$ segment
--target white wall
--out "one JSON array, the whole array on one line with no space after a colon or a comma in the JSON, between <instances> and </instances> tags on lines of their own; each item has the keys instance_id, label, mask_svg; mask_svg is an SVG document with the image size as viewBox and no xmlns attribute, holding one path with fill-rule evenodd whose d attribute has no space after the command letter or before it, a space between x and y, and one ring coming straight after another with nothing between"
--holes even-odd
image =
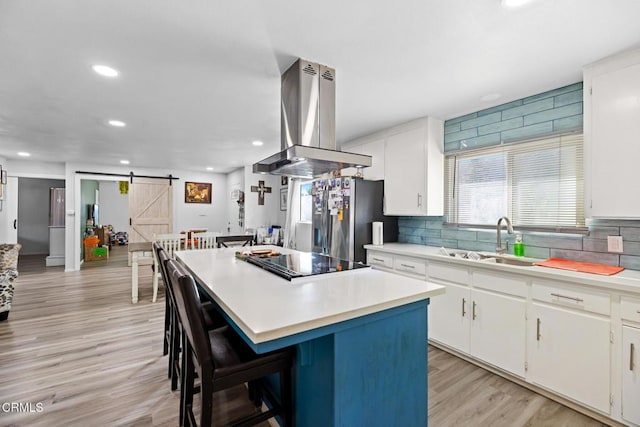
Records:
<instances>
[{"instance_id":1,"label":"white wall","mask_svg":"<svg viewBox=\"0 0 640 427\"><path fill-rule=\"evenodd\" d=\"M231 195L234 190L239 190L244 191L244 168L239 168L227 175L227 192L226 196L228 200L227 219L227 227L224 231L230 234L243 234L245 226L239 226L238 219L239 207L236 201L231 199Z\"/></svg>"},{"instance_id":2,"label":"white wall","mask_svg":"<svg viewBox=\"0 0 640 427\"><path fill-rule=\"evenodd\" d=\"M100 225L112 225L114 232L124 231L128 231L129 224L128 205L128 195L119 193L119 181L99 181L99 217Z\"/></svg>"},{"instance_id":3,"label":"white wall","mask_svg":"<svg viewBox=\"0 0 640 427\"><path fill-rule=\"evenodd\" d=\"M284 227L285 217L285 212L280 210L280 176L272 175L254 174L252 171L252 166L245 166L244 170L245 206L245 228L256 228L262 226L280 225ZM251 186L257 186L260 180L265 181L265 187L272 187L272 193L265 194L265 201L263 206L258 205L258 192L251 192Z\"/></svg>"},{"instance_id":4,"label":"white wall","mask_svg":"<svg viewBox=\"0 0 640 427\"><path fill-rule=\"evenodd\" d=\"M36 178L42 178L63 179L65 175L65 167L64 163L45 162L14 159L8 161L6 168L12 176Z\"/></svg>"}]
</instances>

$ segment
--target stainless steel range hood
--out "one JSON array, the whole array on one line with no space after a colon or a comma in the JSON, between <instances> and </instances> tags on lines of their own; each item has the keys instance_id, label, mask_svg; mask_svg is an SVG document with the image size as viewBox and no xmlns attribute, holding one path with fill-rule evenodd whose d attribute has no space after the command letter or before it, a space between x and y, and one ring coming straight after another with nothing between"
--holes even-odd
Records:
<instances>
[{"instance_id":1,"label":"stainless steel range hood","mask_svg":"<svg viewBox=\"0 0 640 427\"><path fill-rule=\"evenodd\" d=\"M315 176L349 167L361 168L371 166L371 156L344 152L336 150L335 129L335 70L331 68L301 59L299 59L283 73L281 81L281 151L253 165L253 172L311 178Z\"/></svg>"}]
</instances>

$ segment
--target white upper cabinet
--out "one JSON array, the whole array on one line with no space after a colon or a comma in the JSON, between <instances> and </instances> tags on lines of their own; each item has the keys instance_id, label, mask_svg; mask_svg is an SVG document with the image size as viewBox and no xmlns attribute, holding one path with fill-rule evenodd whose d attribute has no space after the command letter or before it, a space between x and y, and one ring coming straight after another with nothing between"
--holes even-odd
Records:
<instances>
[{"instance_id":1,"label":"white upper cabinet","mask_svg":"<svg viewBox=\"0 0 640 427\"><path fill-rule=\"evenodd\" d=\"M378 132L343 145L342 150L373 156L372 167L363 169L363 178L370 180L385 180L384 188L385 196L384 211L385 215L413 216L423 216L428 215L439 216L443 214L444 198L444 185L443 168L444 162L443 147L444 121L431 118L422 118ZM349 175L354 174L356 170L345 169L342 174Z\"/></svg>"},{"instance_id":2,"label":"white upper cabinet","mask_svg":"<svg viewBox=\"0 0 640 427\"><path fill-rule=\"evenodd\" d=\"M384 180L385 166L384 149L385 139L381 137L377 138L365 137L344 146L343 151L372 156L372 166L361 170L364 179L374 181L376 180ZM342 175L351 176L356 175L358 171L356 168L348 168L342 170Z\"/></svg>"},{"instance_id":3,"label":"white upper cabinet","mask_svg":"<svg viewBox=\"0 0 640 427\"><path fill-rule=\"evenodd\" d=\"M640 200L637 196L637 169L640 156L640 48L604 59L585 68L584 75L585 202L585 213L587 217L626 218L640 218Z\"/></svg>"}]
</instances>

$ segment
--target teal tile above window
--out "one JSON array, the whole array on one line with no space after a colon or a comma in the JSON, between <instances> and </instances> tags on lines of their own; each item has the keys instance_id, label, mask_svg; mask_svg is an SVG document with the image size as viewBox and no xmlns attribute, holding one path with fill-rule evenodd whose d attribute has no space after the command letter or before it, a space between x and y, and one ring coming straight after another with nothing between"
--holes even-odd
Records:
<instances>
[{"instance_id":1,"label":"teal tile above window","mask_svg":"<svg viewBox=\"0 0 640 427\"><path fill-rule=\"evenodd\" d=\"M583 129L583 86L582 81L574 84L496 106L483 110L445 121L444 153L485 146L496 145L505 142L544 136L558 132L567 132Z\"/></svg>"}]
</instances>

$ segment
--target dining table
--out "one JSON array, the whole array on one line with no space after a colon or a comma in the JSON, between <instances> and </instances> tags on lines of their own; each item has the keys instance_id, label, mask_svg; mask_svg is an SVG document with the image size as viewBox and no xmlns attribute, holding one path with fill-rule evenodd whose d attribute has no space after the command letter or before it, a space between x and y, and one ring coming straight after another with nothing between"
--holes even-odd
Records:
<instances>
[{"instance_id":1,"label":"dining table","mask_svg":"<svg viewBox=\"0 0 640 427\"><path fill-rule=\"evenodd\" d=\"M293 370L294 424L298 426L396 426L427 426L428 391L427 382L427 316L430 299L444 293L445 287L421 280L371 268L360 268L348 271L339 271L288 280L245 261L246 257L266 251L285 255L298 252L291 249L274 246L255 246L251 248L224 248L193 251L177 251L174 256L193 276L200 289L218 308L229 324L257 354L284 348L295 348L296 355ZM279 387L278 378L268 378L275 390Z\"/></svg>"}]
</instances>

